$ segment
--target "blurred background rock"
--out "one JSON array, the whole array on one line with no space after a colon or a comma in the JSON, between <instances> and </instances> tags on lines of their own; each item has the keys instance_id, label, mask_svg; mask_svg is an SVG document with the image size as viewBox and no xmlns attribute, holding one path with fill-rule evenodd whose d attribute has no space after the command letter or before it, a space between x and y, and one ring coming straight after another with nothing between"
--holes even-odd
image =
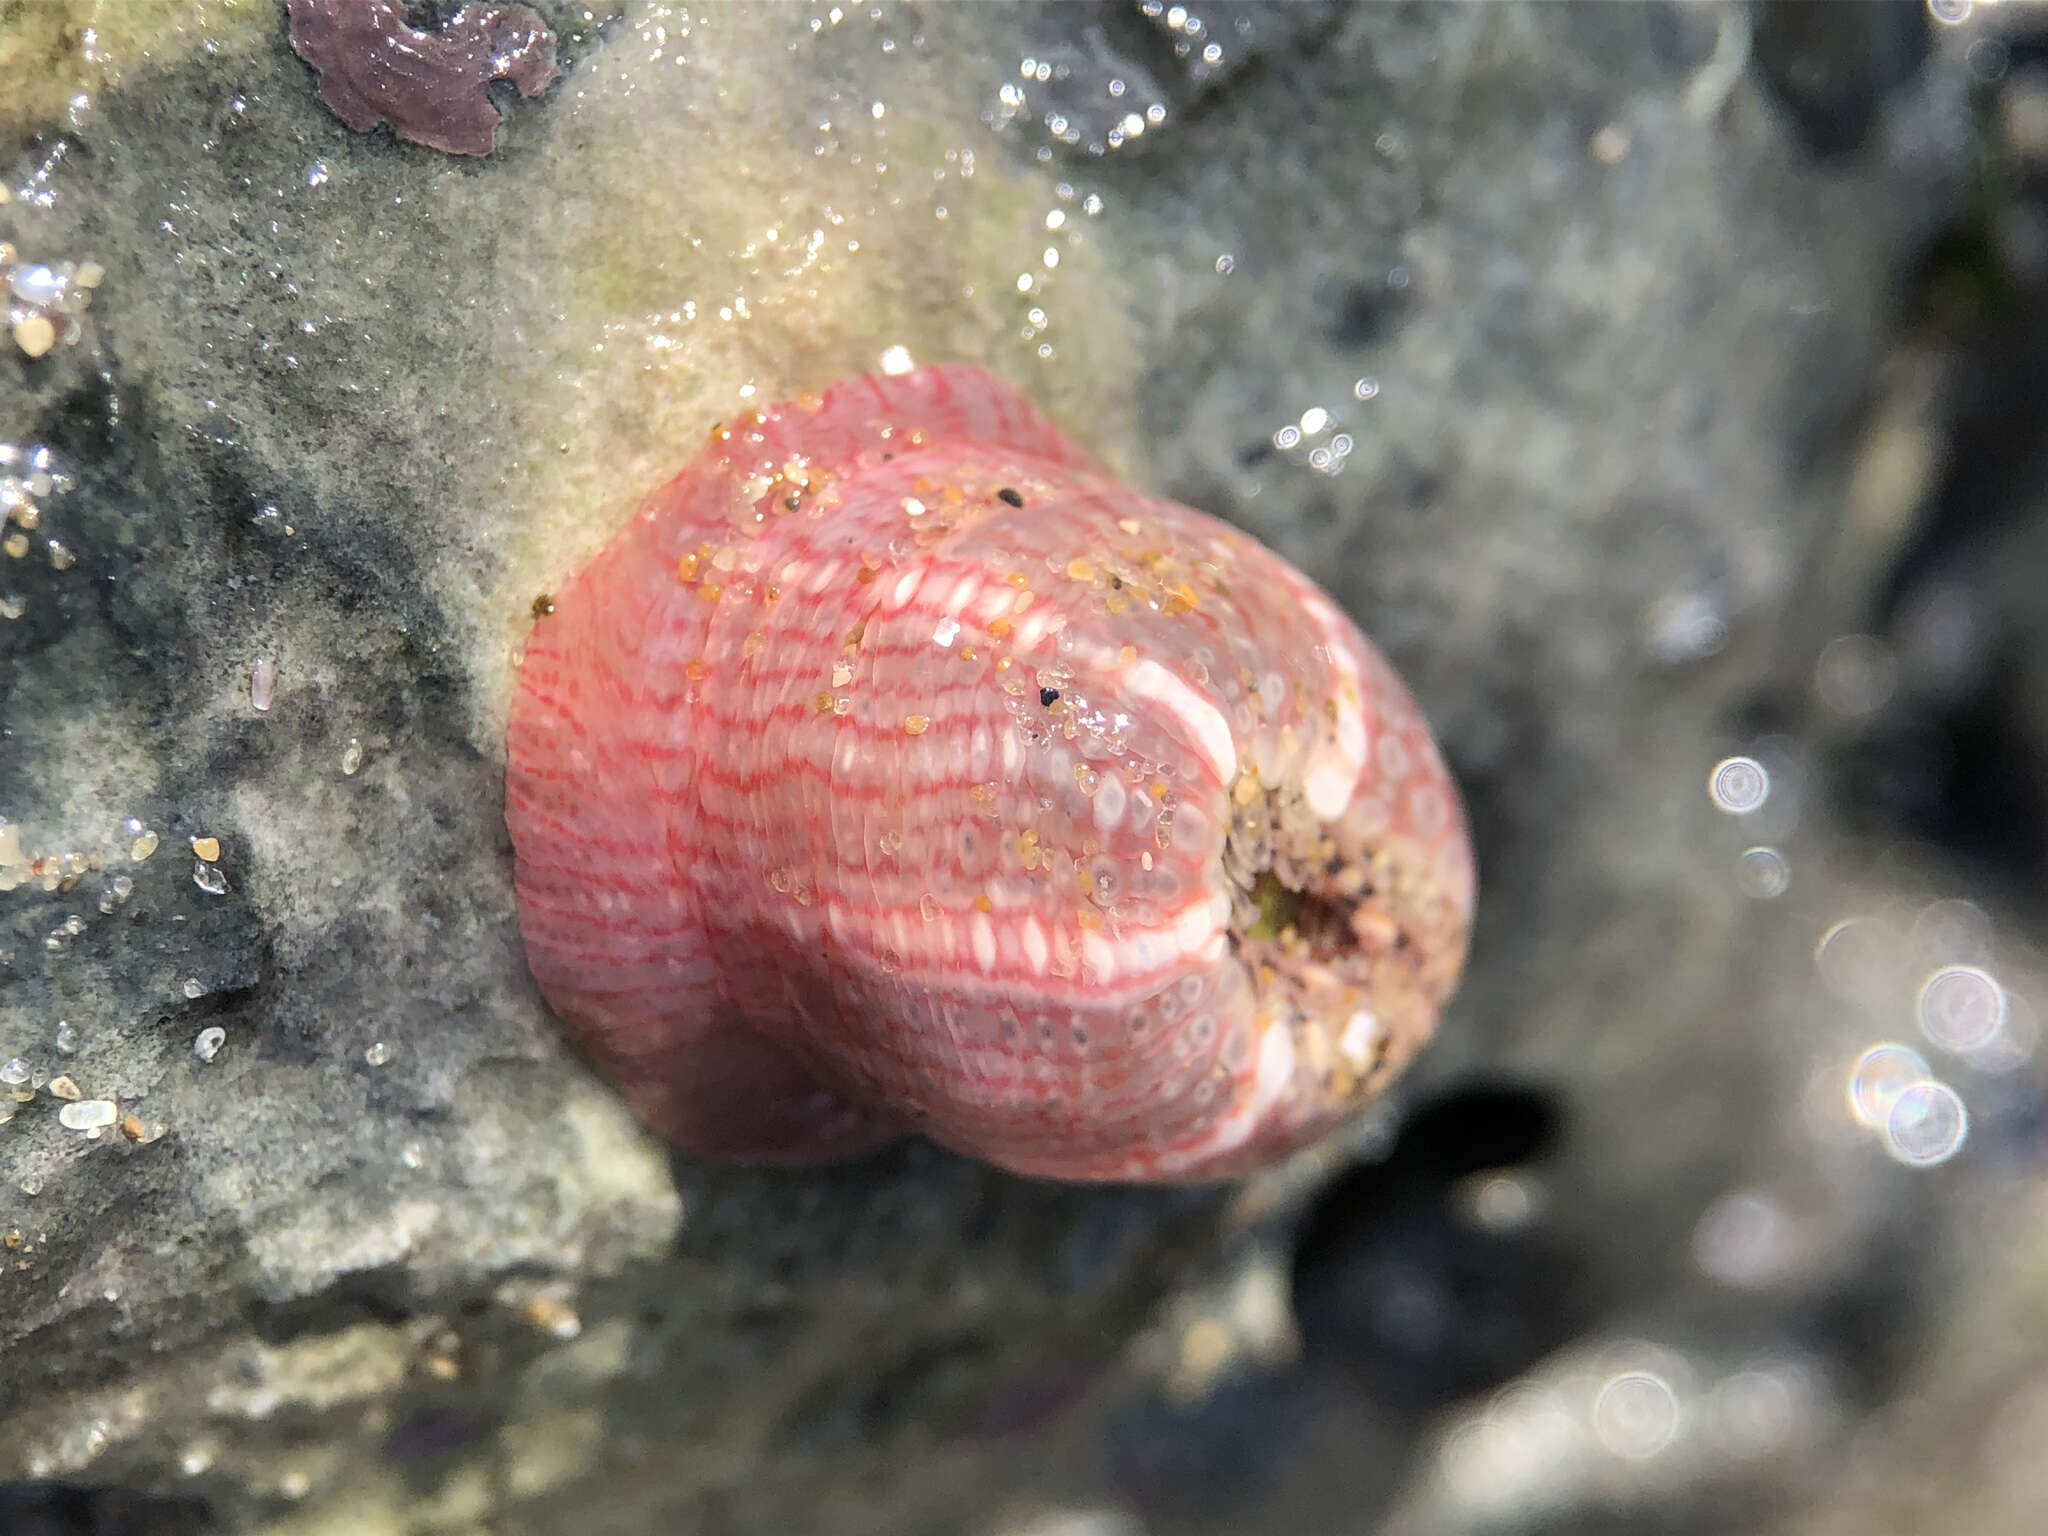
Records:
<instances>
[{"instance_id":1,"label":"blurred background rock","mask_svg":"<svg viewBox=\"0 0 2048 1536\"><path fill-rule=\"evenodd\" d=\"M2048 1495L2040 948L2048 848L2048 7L1929 5L578 5L540 0L562 76L532 97L469 77L503 115L490 156L460 158L335 119L275 0L25 0L0 12L0 1079L0 1528L30 1532L786 1532L1086 1536L1275 1532L2034 1532ZM1472 975L1423 1068L1349 1135L1231 1191L1068 1190L1028 1184L916 1145L812 1175L683 1166L652 1145L557 1037L519 962L499 797L504 696L530 607L732 408L879 366L893 349L996 366L1125 473L1250 527L1336 591L1415 685L1469 794L1484 881ZM393 25L467 26L423 3Z\"/></svg>"}]
</instances>

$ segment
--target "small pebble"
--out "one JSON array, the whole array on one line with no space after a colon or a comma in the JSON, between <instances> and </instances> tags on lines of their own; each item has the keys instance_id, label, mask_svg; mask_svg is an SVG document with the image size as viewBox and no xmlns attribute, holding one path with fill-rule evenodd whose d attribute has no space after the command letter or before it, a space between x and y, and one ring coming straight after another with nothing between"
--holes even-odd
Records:
<instances>
[{"instance_id":1,"label":"small pebble","mask_svg":"<svg viewBox=\"0 0 2048 1536\"><path fill-rule=\"evenodd\" d=\"M67 1075L61 1075L49 1081L48 1088L53 1097L68 1101L79 1101L82 1097L82 1093L75 1081Z\"/></svg>"},{"instance_id":2,"label":"small pebble","mask_svg":"<svg viewBox=\"0 0 2048 1536\"><path fill-rule=\"evenodd\" d=\"M59 1122L68 1129L84 1131L95 1130L114 1125L120 1116L115 1101L99 1099L67 1103L59 1112Z\"/></svg>"},{"instance_id":3,"label":"small pebble","mask_svg":"<svg viewBox=\"0 0 2048 1536\"><path fill-rule=\"evenodd\" d=\"M252 707L259 712L266 712L272 707L277 677L277 668L272 660L265 658L257 661L252 669L250 691Z\"/></svg>"},{"instance_id":4,"label":"small pebble","mask_svg":"<svg viewBox=\"0 0 2048 1536\"><path fill-rule=\"evenodd\" d=\"M394 1057L395 1049L388 1042L378 1041L373 1043L365 1049L364 1058L368 1065L378 1068L386 1064Z\"/></svg>"},{"instance_id":5,"label":"small pebble","mask_svg":"<svg viewBox=\"0 0 2048 1536\"><path fill-rule=\"evenodd\" d=\"M195 1056L202 1062L212 1062L226 1042L226 1031L218 1026L211 1026L202 1030L195 1039L193 1049Z\"/></svg>"},{"instance_id":6,"label":"small pebble","mask_svg":"<svg viewBox=\"0 0 2048 1536\"><path fill-rule=\"evenodd\" d=\"M56 332L53 323L44 315L30 314L16 321L12 328L12 336L19 350L32 359L46 355L56 343Z\"/></svg>"},{"instance_id":7,"label":"small pebble","mask_svg":"<svg viewBox=\"0 0 2048 1536\"><path fill-rule=\"evenodd\" d=\"M216 837L195 837L190 842L191 850L197 859L208 862L217 860L220 853L220 843Z\"/></svg>"},{"instance_id":8,"label":"small pebble","mask_svg":"<svg viewBox=\"0 0 2048 1536\"><path fill-rule=\"evenodd\" d=\"M341 770L345 776L352 776L360 770L364 757L364 750L359 739L352 737L346 743L341 756Z\"/></svg>"}]
</instances>

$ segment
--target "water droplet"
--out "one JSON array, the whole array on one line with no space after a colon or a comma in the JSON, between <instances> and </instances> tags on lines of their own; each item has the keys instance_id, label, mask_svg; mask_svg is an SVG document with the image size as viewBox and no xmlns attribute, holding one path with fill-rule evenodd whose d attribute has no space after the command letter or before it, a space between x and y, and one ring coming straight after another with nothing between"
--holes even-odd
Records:
<instances>
[{"instance_id":1,"label":"water droplet","mask_svg":"<svg viewBox=\"0 0 2048 1536\"><path fill-rule=\"evenodd\" d=\"M1679 1406L1675 1392L1661 1376L1649 1371L1629 1371L1614 1376L1603 1385L1594 1402L1591 1421L1597 1438L1616 1456L1636 1460L1654 1456L1671 1444L1679 1427Z\"/></svg>"},{"instance_id":2,"label":"water droplet","mask_svg":"<svg viewBox=\"0 0 2048 1536\"><path fill-rule=\"evenodd\" d=\"M372 1067L380 1067L388 1063L395 1056L395 1048L387 1042L377 1041L370 1044L363 1052L365 1062Z\"/></svg>"},{"instance_id":3,"label":"water droplet","mask_svg":"<svg viewBox=\"0 0 2048 1536\"><path fill-rule=\"evenodd\" d=\"M2000 1075L2014 1071L2031 1060L2039 1042L2040 1025L2032 1007L2024 997L2008 992L2001 1027L1993 1037L1969 1052L1966 1058L1971 1069L1989 1075Z\"/></svg>"},{"instance_id":4,"label":"water droplet","mask_svg":"<svg viewBox=\"0 0 2048 1536\"><path fill-rule=\"evenodd\" d=\"M1770 785L1768 772L1756 759L1744 756L1728 757L1716 764L1710 774L1709 793L1718 808L1730 814L1743 815L1752 813L1762 807L1769 795Z\"/></svg>"},{"instance_id":5,"label":"water droplet","mask_svg":"<svg viewBox=\"0 0 2048 1536\"><path fill-rule=\"evenodd\" d=\"M1823 704L1833 713L1847 720L1860 720L1876 713L1888 702L1895 688L1897 667L1889 647L1876 638L1862 633L1837 636L1824 646L1815 662L1814 689Z\"/></svg>"},{"instance_id":6,"label":"water droplet","mask_svg":"<svg viewBox=\"0 0 2048 1536\"><path fill-rule=\"evenodd\" d=\"M25 303L40 308L53 306L62 295L65 286L63 278L48 266L39 264L31 265L25 264L15 268L8 283L15 296Z\"/></svg>"},{"instance_id":7,"label":"water droplet","mask_svg":"<svg viewBox=\"0 0 2048 1536\"><path fill-rule=\"evenodd\" d=\"M1956 1053L1968 1053L1988 1043L2002 1028L2006 1009L2005 991L1989 973L1975 966L1946 966L1932 973L1922 985L1915 1008L1923 1034L1938 1047Z\"/></svg>"},{"instance_id":8,"label":"water droplet","mask_svg":"<svg viewBox=\"0 0 2048 1536\"><path fill-rule=\"evenodd\" d=\"M1759 846L1745 850L1739 860L1738 881L1745 894L1760 900L1774 899L1782 895L1789 886L1789 864L1775 848Z\"/></svg>"},{"instance_id":9,"label":"water droplet","mask_svg":"<svg viewBox=\"0 0 2048 1536\"><path fill-rule=\"evenodd\" d=\"M1899 1162L1915 1167L1934 1167L1949 1160L1960 1150L1967 1136L1968 1114L1960 1096L1943 1082L1925 1081L1913 1084L1898 1095L1884 1123L1884 1135L1888 1151Z\"/></svg>"},{"instance_id":10,"label":"water droplet","mask_svg":"<svg viewBox=\"0 0 2048 1536\"><path fill-rule=\"evenodd\" d=\"M28 1082L30 1071L25 1061L18 1057L7 1060L0 1068L0 1084L12 1086Z\"/></svg>"},{"instance_id":11,"label":"water droplet","mask_svg":"<svg viewBox=\"0 0 2048 1536\"><path fill-rule=\"evenodd\" d=\"M194 865L193 882L202 890L214 895L224 894L228 889L228 882L223 872L214 864L199 860Z\"/></svg>"},{"instance_id":12,"label":"water droplet","mask_svg":"<svg viewBox=\"0 0 2048 1536\"><path fill-rule=\"evenodd\" d=\"M1849 1084L1849 1105L1852 1115L1867 1128L1875 1130L1885 1126L1896 1103L1910 1086L1929 1080L1928 1064L1918 1053L1902 1045L1884 1042L1865 1051L1852 1068Z\"/></svg>"}]
</instances>

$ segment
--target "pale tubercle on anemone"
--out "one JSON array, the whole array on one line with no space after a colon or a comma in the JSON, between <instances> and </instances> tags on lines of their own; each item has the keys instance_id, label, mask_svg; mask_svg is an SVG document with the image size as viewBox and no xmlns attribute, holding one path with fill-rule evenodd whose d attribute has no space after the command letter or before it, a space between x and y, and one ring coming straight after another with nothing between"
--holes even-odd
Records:
<instances>
[{"instance_id":1,"label":"pale tubercle on anemone","mask_svg":"<svg viewBox=\"0 0 2048 1536\"><path fill-rule=\"evenodd\" d=\"M1241 1174L1312 1141L1373 1097L1427 1041L1461 972L1475 877L1460 799L1419 710L1389 666L1329 597L1270 551L1218 519L1115 483L1011 389L976 368L945 366L861 379L732 421L537 613L510 719L507 792L523 938L540 989L653 1127L693 1155L795 1164L851 1154L913 1132L1023 1174L1074 1180L1200 1180Z\"/></svg>"}]
</instances>

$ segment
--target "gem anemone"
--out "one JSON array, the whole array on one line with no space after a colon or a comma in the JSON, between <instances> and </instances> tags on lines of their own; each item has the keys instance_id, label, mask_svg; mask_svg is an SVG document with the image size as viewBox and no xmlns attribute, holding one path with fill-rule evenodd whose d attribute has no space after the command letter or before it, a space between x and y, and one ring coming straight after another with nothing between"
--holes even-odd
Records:
<instances>
[{"instance_id":1,"label":"gem anemone","mask_svg":"<svg viewBox=\"0 0 2048 1536\"><path fill-rule=\"evenodd\" d=\"M942 366L852 381L731 422L537 613L519 676L508 735L507 807L524 944L538 986L650 1125L690 1154L728 1161L793 1164L856 1154L913 1132L1022 1174L1070 1180L1194 1181L1238 1175L1310 1142L1370 1099L1426 1042L1463 966L1475 888L1461 802L1418 709L1388 664L1312 581L1229 524L1114 482L1010 388L974 367Z\"/></svg>"}]
</instances>

